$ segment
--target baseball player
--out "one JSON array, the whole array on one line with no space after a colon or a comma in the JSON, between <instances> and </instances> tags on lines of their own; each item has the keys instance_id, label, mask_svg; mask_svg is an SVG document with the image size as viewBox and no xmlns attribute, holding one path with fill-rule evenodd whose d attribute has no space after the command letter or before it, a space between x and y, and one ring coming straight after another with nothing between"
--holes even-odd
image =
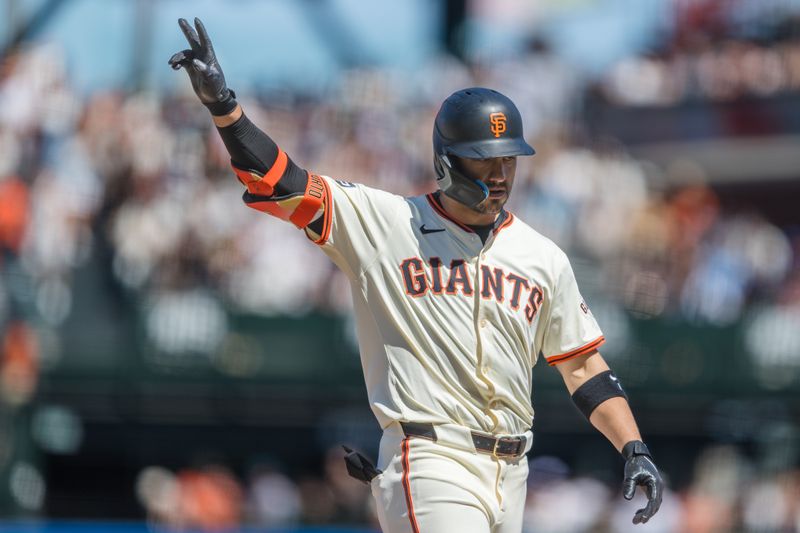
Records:
<instances>
[{"instance_id":1,"label":"baseball player","mask_svg":"<svg viewBox=\"0 0 800 533\"><path fill-rule=\"evenodd\" d=\"M371 408L383 430L377 469L360 456L351 454L348 471L371 484L381 526L386 533L424 532L505 533L521 532L528 471L526 455L532 444L532 367L540 357L559 370L575 403L595 427L605 435L625 459L623 493L630 500L639 484L646 489L648 505L635 513L633 523L645 523L658 511L663 491L662 480L641 437L621 385L597 351L605 338L580 294L566 254L504 208L513 186L517 157L535 154L524 139L520 114L510 99L490 89L474 88L458 91L444 101L432 128L438 191L410 198L315 174L300 167L245 115L225 81L206 30L197 18L193 29L183 18L178 22L191 47L172 56L168 63L175 69L185 68L199 100L207 107L231 157L234 172L246 189L242 198L248 206L293 223L343 271L351 283L362 364Z\"/></svg>"}]
</instances>

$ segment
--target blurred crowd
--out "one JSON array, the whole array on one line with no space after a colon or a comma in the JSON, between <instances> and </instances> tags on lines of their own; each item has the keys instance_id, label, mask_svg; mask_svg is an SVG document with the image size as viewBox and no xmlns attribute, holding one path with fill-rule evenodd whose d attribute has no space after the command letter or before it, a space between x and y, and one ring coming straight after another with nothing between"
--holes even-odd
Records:
<instances>
[{"instance_id":1,"label":"blurred crowd","mask_svg":"<svg viewBox=\"0 0 800 533\"><path fill-rule=\"evenodd\" d=\"M0 99L11 104L0 109L0 324L20 323L45 352L59 343L49 342L90 290L135 308L150 345L163 354L202 353L212 357L230 333L228 313L300 316L312 310L341 314L349 311L350 299L345 277L293 226L245 208L225 150L203 106L197 102L181 72L175 75L181 90L174 94L99 92L86 98L73 92L60 50L44 46L22 50L5 61L0 82ZM584 88L569 67L539 42L513 62L467 65L448 58L437 59L416 78L399 83L394 71L369 69L345 72L341 84L322 101L287 92L240 95L247 113L300 164L312 171L404 194L417 194L435 189L429 128L441 100L455 88L473 85L493 86L513 97L527 118L527 134L538 155L521 160L509 209L569 252L583 290L604 327L614 328L607 316L676 317L699 324L726 325L738 323L753 304L774 306L780 316L767 315L758 322L766 332L800 306L800 270L797 259L798 235L771 223L765 213L723 205L701 168L685 161L663 169L632 157L620 142L587 139L580 130L579 104ZM800 338L787 338L776 358L780 365L800 347ZM91 285L76 293L76 277L78 272L92 272ZM531 74L548 81L529 91Z\"/></svg>"},{"instance_id":2,"label":"blurred crowd","mask_svg":"<svg viewBox=\"0 0 800 533\"><path fill-rule=\"evenodd\" d=\"M733 35L719 27L706 28L702 31L692 31L689 25L679 28L676 35L648 53L625 58L610 69L601 82L602 92L609 101L626 106L672 106L688 101L730 102L742 98L767 98L800 91L800 37L797 30L800 21L797 17L780 20L759 32L751 30L750 35Z\"/></svg>"},{"instance_id":3,"label":"blurred crowd","mask_svg":"<svg viewBox=\"0 0 800 533\"><path fill-rule=\"evenodd\" d=\"M198 466L175 471L157 466L147 467L139 473L136 483L136 493L150 523L177 529L196 528L207 530L230 530L245 524L263 527L276 527L302 524L331 525L370 525L378 527L367 485L348 476L340 447L327 451L319 475L287 476L280 464L271 460L258 460L241 477L219 462L204 462Z\"/></svg>"},{"instance_id":4,"label":"blurred crowd","mask_svg":"<svg viewBox=\"0 0 800 533\"><path fill-rule=\"evenodd\" d=\"M64 63L58 49L42 47L21 51L6 60L0 80L0 98L7 103L0 110L0 204L0 242L3 254L0 317L33 316L55 327L68 318L74 299L71 280L76 270L95 257L117 291L134 297L156 316L150 336L178 350L190 343L213 346L225 323L218 318L224 308L260 314L302 314L313 308L342 313L350 306L344 279L296 228L246 209L240 199L241 188L230 172L228 157L204 107L198 104L181 75L179 94L100 92L83 99L71 91ZM586 141L577 128L581 85L566 65L541 44L511 63L466 65L446 58L437 60L416 79L396 84L396 74L387 70L358 70L345 73L341 85L324 100L308 101L291 92L241 96L246 112L302 166L316 172L408 195L434 190L430 136L431 121L441 100L455 88L472 85L493 86L515 98L529 123L527 133L538 154L521 162L510 206L523 220L602 273L600 295L644 316L675 315L713 324L735 323L752 300L792 303L798 299L797 237L771 224L762 213L723 206L701 168L685 162L662 170L630 156L618 141ZM163 337L155 325L190 308L212 324L204 339ZM531 73L549 82L528 90Z\"/></svg>"},{"instance_id":5,"label":"blurred crowd","mask_svg":"<svg viewBox=\"0 0 800 533\"><path fill-rule=\"evenodd\" d=\"M574 472L562 459L545 455L532 457L523 529L524 533L586 533L614 532L710 533L734 531L769 533L800 531L800 469L772 468L744 456L736 447L714 446L706 449L697 457L689 485L679 490L667 489L659 513L646 525L632 525L633 514L647 503L641 488L631 502L624 500L617 482L618 472L592 472L588 475ZM138 476L136 490L151 525L178 529L231 530L243 525L262 527L282 527L296 525L366 525L380 530L369 487L347 476L339 450L332 450L327 453L322 476L291 479L275 463L263 462L252 467L243 480L223 465L211 463L174 472L156 465L143 469Z\"/></svg>"}]
</instances>

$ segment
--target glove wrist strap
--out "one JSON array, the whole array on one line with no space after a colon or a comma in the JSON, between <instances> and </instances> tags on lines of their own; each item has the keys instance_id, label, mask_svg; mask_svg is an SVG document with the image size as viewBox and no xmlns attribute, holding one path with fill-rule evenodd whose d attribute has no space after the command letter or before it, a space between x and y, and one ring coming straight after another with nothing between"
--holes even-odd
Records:
<instances>
[{"instance_id":1,"label":"glove wrist strap","mask_svg":"<svg viewBox=\"0 0 800 533\"><path fill-rule=\"evenodd\" d=\"M643 455L651 458L652 460L652 456L647 446L643 442L638 440L627 442L622 449L621 453L623 457L626 461L635 456Z\"/></svg>"},{"instance_id":2,"label":"glove wrist strap","mask_svg":"<svg viewBox=\"0 0 800 533\"><path fill-rule=\"evenodd\" d=\"M220 101L204 104L214 116L222 116L227 115L235 109L237 105L236 96L233 90L228 89L226 95Z\"/></svg>"}]
</instances>

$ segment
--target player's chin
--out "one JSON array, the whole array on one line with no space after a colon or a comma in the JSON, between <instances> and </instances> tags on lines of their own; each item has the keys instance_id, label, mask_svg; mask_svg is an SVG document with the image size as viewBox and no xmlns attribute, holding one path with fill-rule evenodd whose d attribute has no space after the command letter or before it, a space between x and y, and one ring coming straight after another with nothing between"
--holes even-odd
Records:
<instances>
[{"instance_id":1,"label":"player's chin","mask_svg":"<svg viewBox=\"0 0 800 533\"><path fill-rule=\"evenodd\" d=\"M485 214L499 214L502 210L508 199L508 194L504 192L501 194L492 194L478 206L478 211Z\"/></svg>"}]
</instances>

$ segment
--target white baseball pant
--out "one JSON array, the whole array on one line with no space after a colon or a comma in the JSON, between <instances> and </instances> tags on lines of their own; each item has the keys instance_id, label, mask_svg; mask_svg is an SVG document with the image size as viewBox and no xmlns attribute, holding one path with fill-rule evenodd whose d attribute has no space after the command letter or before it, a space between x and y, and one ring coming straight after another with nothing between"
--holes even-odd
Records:
<instances>
[{"instance_id":1,"label":"white baseball pant","mask_svg":"<svg viewBox=\"0 0 800 533\"><path fill-rule=\"evenodd\" d=\"M384 472L371 481L372 493L376 501L379 520L383 533L521 533L528 469L527 459L524 454L519 458L500 458L476 451L468 428L454 425L436 425L437 442L417 437L406 437L399 424L395 423L385 429L381 441L377 467ZM532 436L529 431L526 452L531 448Z\"/></svg>"}]
</instances>

